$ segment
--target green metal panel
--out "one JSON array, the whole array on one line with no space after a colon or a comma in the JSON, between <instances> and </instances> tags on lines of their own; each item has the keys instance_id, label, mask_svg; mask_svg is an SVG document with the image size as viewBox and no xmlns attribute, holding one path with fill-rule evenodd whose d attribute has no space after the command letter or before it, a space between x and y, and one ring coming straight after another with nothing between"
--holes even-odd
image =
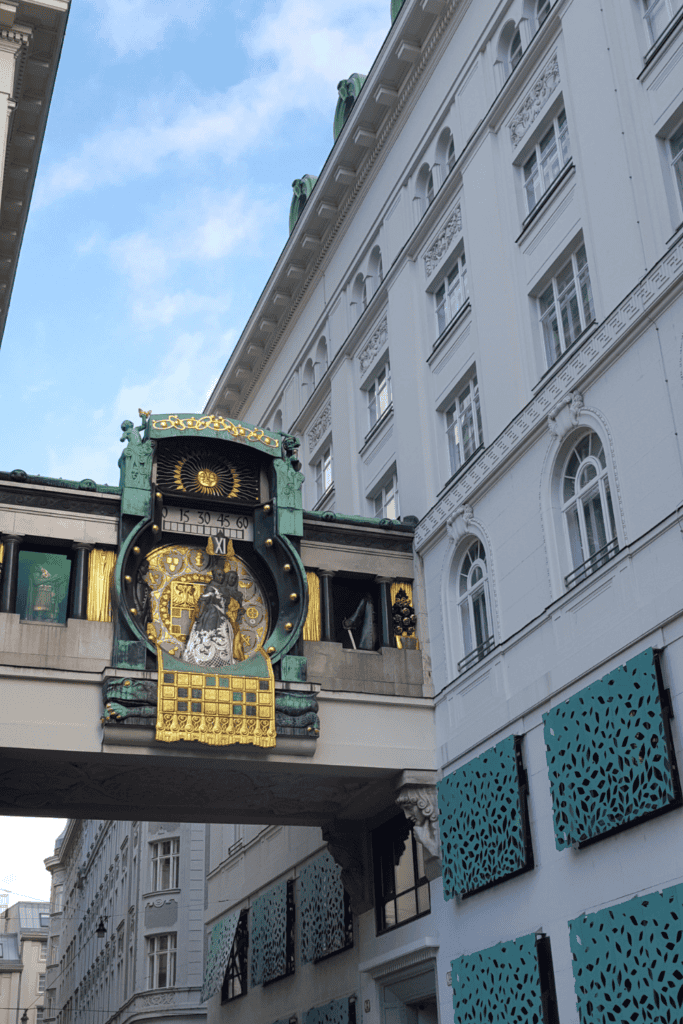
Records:
<instances>
[{"instance_id":1,"label":"green metal panel","mask_svg":"<svg viewBox=\"0 0 683 1024\"><path fill-rule=\"evenodd\" d=\"M322 1006L312 1008L304 1012L302 1024L350 1024L355 1018L351 1004L351 997L334 1000Z\"/></svg>"},{"instance_id":2,"label":"green metal panel","mask_svg":"<svg viewBox=\"0 0 683 1024\"><path fill-rule=\"evenodd\" d=\"M391 0L391 16L392 24L398 15L402 7L405 0Z\"/></svg>"},{"instance_id":3,"label":"green metal panel","mask_svg":"<svg viewBox=\"0 0 683 1024\"><path fill-rule=\"evenodd\" d=\"M327 851L300 870L300 928L301 958L303 963L310 963L348 947L346 921L345 894L341 879L341 868Z\"/></svg>"},{"instance_id":4,"label":"green metal panel","mask_svg":"<svg viewBox=\"0 0 683 1024\"><path fill-rule=\"evenodd\" d=\"M526 822L526 789L515 737L510 736L437 783L442 848L444 897L462 896L503 880L534 865Z\"/></svg>"},{"instance_id":5,"label":"green metal panel","mask_svg":"<svg viewBox=\"0 0 683 1024\"><path fill-rule=\"evenodd\" d=\"M544 715L544 731L553 807L556 848L560 849L595 838L677 804L679 800L678 778L669 741L667 720L663 711L654 650L649 648Z\"/></svg>"},{"instance_id":6,"label":"green metal panel","mask_svg":"<svg viewBox=\"0 0 683 1024\"><path fill-rule=\"evenodd\" d=\"M542 991L535 935L531 934L452 961L452 981L455 1024L539 1024L544 1021Z\"/></svg>"},{"instance_id":7,"label":"green metal panel","mask_svg":"<svg viewBox=\"0 0 683 1024\"><path fill-rule=\"evenodd\" d=\"M286 942L287 938L287 882L283 881L274 886L253 902L251 910L252 917L251 946L252 950L251 969L251 985L255 986L287 974Z\"/></svg>"},{"instance_id":8,"label":"green metal panel","mask_svg":"<svg viewBox=\"0 0 683 1024\"><path fill-rule=\"evenodd\" d=\"M581 1024L602 1024L606 1022L635 1022L639 1024L678 1024L683 1018L683 884L569 921L570 938L577 1003Z\"/></svg>"}]
</instances>

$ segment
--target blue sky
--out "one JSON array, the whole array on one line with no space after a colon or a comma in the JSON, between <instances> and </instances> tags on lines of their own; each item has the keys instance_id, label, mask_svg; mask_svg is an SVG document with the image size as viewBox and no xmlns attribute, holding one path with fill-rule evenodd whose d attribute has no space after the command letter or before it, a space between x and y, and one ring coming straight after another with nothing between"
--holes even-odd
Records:
<instances>
[{"instance_id":1,"label":"blue sky","mask_svg":"<svg viewBox=\"0 0 683 1024\"><path fill-rule=\"evenodd\" d=\"M136 417L138 407L163 411L200 411L242 329L287 238L291 182L306 173L318 174L331 148L337 82L355 72L367 73L390 27L390 0L102 0L73 0L0 358L0 468L74 479L90 477L101 483L117 484L121 419ZM42 865L63 825L60 820L0 818L0 888L10 888L10 903L24 895L46 899L50 881Z\"/></svg>"},{"instance_id":2,"label":"blue sky","mask_svg":"<svg viewBox=\"0 0 683 1024\"><path fill-rule=\"evenodd\" d=\"M331 148L337 82L353 72L367 73L390 26L390 0L109 0L73 0L33 199L0 356L2 468L117 484L120 421L136 415L139 406L164 411L201 409L286 241L292 179L320 170Z\"/></svg>"}]
</instances>

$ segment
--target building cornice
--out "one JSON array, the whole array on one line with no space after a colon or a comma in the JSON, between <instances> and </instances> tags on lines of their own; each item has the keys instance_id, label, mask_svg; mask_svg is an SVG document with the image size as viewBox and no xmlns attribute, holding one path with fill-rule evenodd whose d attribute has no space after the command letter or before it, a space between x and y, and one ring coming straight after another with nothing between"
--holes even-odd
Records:
<instances>
[{"instance_id":1,"label":"building cornice","mask_svg":"<svg viewBox=\"0 0 683 1024\"><path fill-rule=\"evenodd\" d=\"M318 274L360 193L366 186L396 127L455 15L467 0L408 0L390 30L343 130L332 150L309 199L258 301L227 365L207 403L206 410L229 409L232 415L243 409L257 384L261 372L277 348L310 287ZM291 296L287 306L278 306L273 299L286 293ZM353 168L355 177L337 173L342 169Z\"/></svg>"},{"instance_id":2,"label":"building cornice","mask_svg":"<svg viewBox=\"0 0 683 1024\"><path fill-rule=\"evenodd\" d=\"M14 95L10 98L13 109L10 120L0 201L0 343L3 336L33 189L69 11L70 0L18 0L14 24L0 29L0 47L12 46L17 49Z\"/></svg>"},{"instance_id":3,"label":"building cornice","mask_svg":"<svg viewBox=\"0 0 683 1024\"><path fill-rule=\"evenodd\" d=\"M548 428L548 419L553 416L568 402L571 393L597 376L619 351L641 334L650 319L659 313L683 287L683 237L664 255L619 304L572 352L548 378L532 399L511 421L498 437L473 461L469 469L457 479L419 523L415 533L415 549L421 553L443 534L449 521L457 516L463 505L472 505L500 473Z\"/></svg>"}]
</instances>

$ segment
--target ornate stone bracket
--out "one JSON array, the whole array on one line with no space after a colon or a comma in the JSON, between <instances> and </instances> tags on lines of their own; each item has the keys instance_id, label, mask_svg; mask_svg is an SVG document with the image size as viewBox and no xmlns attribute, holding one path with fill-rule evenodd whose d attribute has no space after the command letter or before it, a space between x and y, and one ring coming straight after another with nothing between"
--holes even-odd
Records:
<instances>
[{"instance_id":1,"label":"ornate stone bracket","mask_svg":"<svg viewBox=\"0 0 683 1024\"><path fill-rule=\"evenodd\" d=\"M441 855L438 804L434 773L421 771L406 771L401 774L396 791L396 803L413 823L413 832L416 839L424 848L429 858L440 863Z\"/></svg>"},{"instance_id":2,"label":"ornate stone bracket","mask_svg":"<svg viewBox=\"0 0 683 1024\"><path fill-rule=\"evenodd\" d=\"M547 422L549 432L560 440L577 426L584 406L584 399L582 394L577 391L571 393L564 401L560 403L548 417Z\"/></svg>"},{"instance_id":3,"label":"ornate stone bracket","mask_svg":"<svg viewBox=\"0 0 683 1024\"><path fill-rule=\"evenodd\" d=\"M456 546L471 530L471 525L474 515L472 506L468 504L463 504L456 510L455 514L448 518L447 529L449 537Z\"/></svg>"}]
</instances>

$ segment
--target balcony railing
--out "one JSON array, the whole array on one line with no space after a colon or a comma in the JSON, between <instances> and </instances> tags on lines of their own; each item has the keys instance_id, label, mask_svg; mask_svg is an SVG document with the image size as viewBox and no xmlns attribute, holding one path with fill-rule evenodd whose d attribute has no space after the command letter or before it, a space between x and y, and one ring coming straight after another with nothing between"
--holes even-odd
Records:
<instances>
[{"instance_id":1,"label":"balcony railing","mask_svg":"<svg viewBox=\"0 0 683 1024\"><path fill-rule=\"evenodd\" d=\"M491 635L485 639L482 643L470 652L466 657L459 661L458 666L458 672L463 672L474 665L488 655L495 645L494 637Z\"/></svg>"},{"instance_id":2,"label":"balcony railing","mask_svg":"<svg viewBox=\"0 0 683 1024\"><path fill-rule=\"evenodd\" d=\"M596 571L604 565L618 553L619 547L616 537L596 552L580 565L565 577L565 583L568 589L582 582L592 573Z\"/></svg>"}]
</instances>

